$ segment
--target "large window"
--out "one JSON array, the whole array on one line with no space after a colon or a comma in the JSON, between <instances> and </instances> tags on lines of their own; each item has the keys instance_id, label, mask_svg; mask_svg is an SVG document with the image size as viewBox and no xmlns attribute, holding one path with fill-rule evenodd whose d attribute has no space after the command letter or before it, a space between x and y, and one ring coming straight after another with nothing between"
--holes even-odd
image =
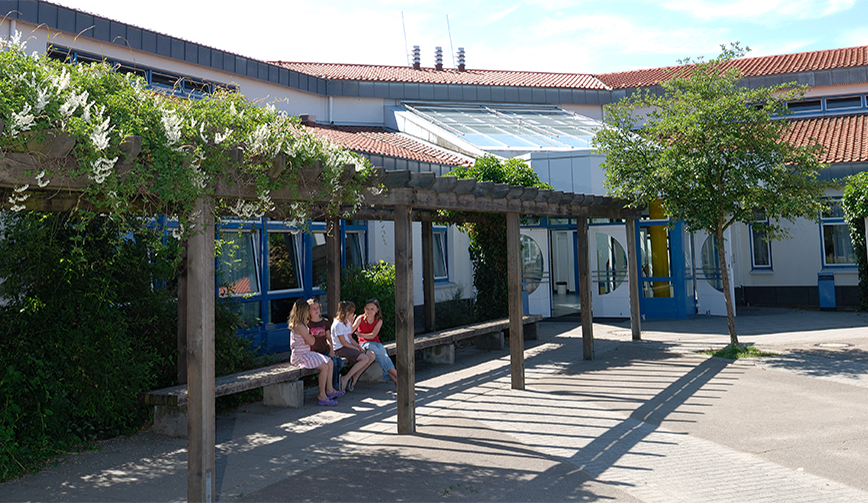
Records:
<instances>
[{"instance_id":1,"label":"large window","mask_svg":"<svg viewBox=\"0 0 868 503\"><path fill-rule=\"evenodd\" d=\"M299 252L300 246L300 235L287 232L268 232L268 254L269 292L301 289L303 285L300 265L301 261Z\"/></svg>"},{"instance_id":2,"label":"large window","mask_svg":"<svg viewBox=\"0 0 868 503\"><path fill-rule=\"evenodd\" d=\"M767 232L762 226L756 224L767 224L768 220L763 211L755 214L755 222L750 225L750 236L752 269L763 270L772 270L771 253L771 244L768 238Z\"/></svg>"},{"instance_id":3,"label":"large window","mask_svg":"<svg viewBox=\"0 0 868 503\"><path fill-rule=\"evenodd\" d=\"M843 217L843 211L840 199L831 201L830 209L821 215L821 232L823 248L823 266L848 266L855 265L856 259L849 233L848 227Z\"/></svg>"},{"instance_id":4,"label":"large window","mask_svg":"<svg viewBox=\"0 0 868 503\"><path fill-rule=\"evenodd\" d=\"M222 231L220 236L218 281L220 285L219 290L220 295L247 295L260 293L258 274L258 266L255 233L246 231Z\"/></svg>"}]
</instances>

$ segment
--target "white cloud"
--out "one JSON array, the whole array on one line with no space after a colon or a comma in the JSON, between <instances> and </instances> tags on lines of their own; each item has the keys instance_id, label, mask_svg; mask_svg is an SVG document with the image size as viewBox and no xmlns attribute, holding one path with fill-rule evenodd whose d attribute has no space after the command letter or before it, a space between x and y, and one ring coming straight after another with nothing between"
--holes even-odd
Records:
<instances>
[{"instance_id":1,"label":"white cloud","mask_svg":"<svg viewBox=\"0 0 868 503\"><path fill-rule=\"evenodd\" d=\"M868 27L863 27L861 28L853 29L844 31L839 35L838 39L843 47L863 46L868 44Z\"/></svg>"},{"instance_id":2,"label":"white cloud","mask_svg":"<svg viewBox=\"0 0 868 503\"><path fill-rule=\"evenodd\" d=\"M849 9L854 6L856 0L739 0L735 1L719 0L678 0L663 3L663 7L672 11L683 12L703 20L718 20L722 18L730 18L739 19L767 24L774 24L779 21L775 16L783 16L795 19L812 19L828 16Z\"/></svg>"}]
</instances>

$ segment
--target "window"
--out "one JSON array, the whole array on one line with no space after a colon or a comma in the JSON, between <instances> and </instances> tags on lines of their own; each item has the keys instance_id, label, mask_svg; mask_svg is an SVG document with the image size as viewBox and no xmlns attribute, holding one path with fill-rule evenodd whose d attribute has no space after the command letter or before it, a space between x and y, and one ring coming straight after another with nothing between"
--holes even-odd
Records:
<instances>
[{"instance_id":1,"label":"window","mask_svg":"<svg viewBox=\"0 0 868 503\"><path fill-rule=\"evenodd\" d=\"M855 108L862 108L862 98L860 94L855 96L831 98L826 98L826 106L827 110L831 110Z\"/></svg>"},{"instance_id":2,"label":"window","mask_svg":"<svg viewBox=\"0 0 868 503\"><path fill-rule=\"evenodd\" d=\"M345 237L345 267L363 267L367 263L365 255L364 239L365 231L347 231Z\"/></svg>"},{"instance_id":3,"label":"window","mask_svg":"<svg viewBox=\"0 0 868 503\"><path fill-rule=\"evenodd\" d=\"M315 231L311 233L311 247L312 279L312 287L317 288L324 287L327 279L327 258L328 256L326 242L326 231Z\"/></svg>"},{"instance_id":4,"label":"window","mask_svg":"<svg viewBox=\"0 0 868 503\"><path fill-rule=\"evenodd\" d=\"M268 259L269 291L281 291L299 289L303 286L300 268L300 235L296 235L286 232L268 232Z\"/></svg>"},{"instance_id":5,"label":"window","mask_svg":"<svg viewBox=\"0 0 868 503\"><path fill-rule=\"evenodd\" d=\"M767 238L767 231L761 225L754 224L768 224L768 220L765 216L764 212L758 212L755 216L755 223L750 225L750 239L751 251L752 269L761 269L772 270L771 259L771 246L770 242Z\"/></svg>"},{"instance_id":6,"label":"window","mask_svg":"<svg viewBox=\"0 0 868 503\"><path fill-rule=\"evenodd\" d=\"M83 53L66 48L49 45L47 49L47 55L50 59L81 64L107 63L113 67L115 71L125 74L135 74L145 79L151 88L186 97L200 98L217 90L222 90L232 92L238 92L238 85L214 83L204 80L182 75L175 75L168 73L126 62L113 60L92 54Z\"/></svg>"},{"instance_id":7,"label":"window","mask_svg":"<svg viewBox=\"0 0 868 503\"><path fill-rule=\"evenodd\" d=\"M843 210L840 199L831 202L829 210L821 214L821 233L823 248L823 266L855 265L856 259L849 233L849 229L843 217Z\"/></svg>"},{"instance_id":8,"label":"window","mask_svg":"<svg viewBox=\"0 0 868 503\"><path fill-rule=\"evenodd\" d=\"M448 280L446 237L446 229L441 230L435 229L433 233L433 272L435 280Z\"/></svg>"},{"instance_id":9,"label":"window","mask_svg":"<svg viewBox=\"0 0 868 503\"><path fill-rule=\"evenodd\" d=\"M821 99L806 99L805 100L793 101L787 103L787 108L791 111L795 113L803 112L820 111L822 108Z\"/></svg>"},{"instance_id":10,"label":"window","mask_svg":"<svg viewBox=\"0 0 868 503\"><path fill-rule=\"evenodd\" d=\"M257 257L254 232L241 231L221 231L221 244L219 252L219 281L221 285L218 291L220 295L246 295L259 293L260 289L257 271Z\"/></svg>"}]
</instances>

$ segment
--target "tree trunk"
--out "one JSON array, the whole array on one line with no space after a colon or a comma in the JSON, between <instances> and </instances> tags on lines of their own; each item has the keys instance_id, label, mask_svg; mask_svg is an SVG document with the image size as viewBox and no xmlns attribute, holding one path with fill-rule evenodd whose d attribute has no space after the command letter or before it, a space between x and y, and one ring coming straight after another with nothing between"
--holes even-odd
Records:
<instances>
[{"instance_id":1,"label":"tree trunk","mask_svg":"<svg viewBox=\"0 0 868 503\"><path fill-rule=\"evenodd\" d=\"M723 288L727 317L727 322L730 339L730 343L734 348L739 346L736 329L732 295L731 296L730 278L728 272L727 260L725 251L724 232L723 226L718 226L716 233L717 250L718 254L723 284Z\"/></svg>"}]
</instances>

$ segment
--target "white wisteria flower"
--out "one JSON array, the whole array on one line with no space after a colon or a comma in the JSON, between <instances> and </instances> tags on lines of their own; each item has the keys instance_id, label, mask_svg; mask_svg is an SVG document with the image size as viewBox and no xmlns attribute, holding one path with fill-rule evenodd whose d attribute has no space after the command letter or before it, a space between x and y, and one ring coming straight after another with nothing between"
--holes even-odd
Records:
<instances>
[{"instance_id":1,"label":"white wisteria flower","mask_svg":"<svg viewBox=\"0 0 868 503\"><path fill-rule=\"evenodd\" d=\"M92 142L98 151L102 151L109 146L109 134L114 128L114 126L109 127L110 121L109 116L100 122L102 111L104 110L100 110L100 116L96 126L90 136Z\"/></svg>"},{"instance_id":2,"label":"white wisteria flower","mask_svg":"<svg viewBox=\"0 0 868 503\"><path fill-rule=\"evenodd\" d=\"M169 111L163 110L162 121L166 134L169 145L173 145L181 140L181 119L177 117L174 111Z\"/></svg>"},{"instance_id":3,"label":"white wisteria flower","mask_svg":"<svg viewBox=\"0 0 868 503\"><path fill-rule=\"evenodd\" d=\"M217 146L218 145L225 141L230 135L230 129L226 128L223 134L217 133L215 133L214 142Z\"/></svg>"},{"instance_id":4,"label":"white wisteria flower","mask_svg":"<svg viewBox=\"0 0 868 503\"><path fill-rule=\"evenodd\" d=\"M47 87L36 87L37 97L35 107L35 111L38 113L42 112L48 104L53 96L52 95L51 88Z\"/></svg>"},{"instance_id":5,"label":"white wisteria flower","mask_svg":"<svg viewBox=\"0 0 868 503\"><path fill-rule=\"evenodd\" d=\"M265 149L268 140L270 135L270 131L267 124L262 124L252 133L249 139L249 144L252 151L257 152Z\"/></svg>"},{"instance_id":6,"label":"white wisteria flower","mask_svg":"<svg viewBox=\"0 0 868 503\"><path fill-rule=\"evenodd\" d=\"M26 184L22 186L15 188L13 194L9 196L8 201L12 206L10 207L11 211L18 212L27 208L23 203L30 197L30 194L24 192L30 187Z\"/></svg>"},{"instance_id":7,"label":"white wisteria flower","mask_svg":"<svg viewBox=\"0 0 868 503\"><path fill-rule=\"evenodd\" d=\"M70 118L79 107L83 107L86 105L89 94L86 90L79 94L74 91L72 91L64 104L60 108L60 112L63 117L67 119Z\"/></svg>"},{"instance_id":8,"label":"white wisteria flower","mask_svg":"<svg viewBox=\"0 0 868 503\"><path fill-rule=\"evenodd\" d=\"M49 179L45 178L46 172L43 170L35 177L37 184L40 188L44 188L46 186L50 183Z\"/></svg>"},{"instance_id":9,"label":"white wisteria flower","mask_svg":"<svg viewBox=\"0 0 868 503\"><path fill-rule=\"evenodd\" d=\"M89 176L95 183L102 184L108 177L111 173L118 158L118 156L110 160L105 158L100 158L92 163L92 172Z\"/></svg>"},{"instance_id":10,"label":"white wisteria flower","mask_svg":"<svg viewBox=\"0 0 868 503\"><path fill-rule=\"evenodd\" d=\"M35 116L29 112L33 111L29 104L25 103L25 104L21 111L17 113L12 113L12 123L10 126L10 135L13 137L17 136L20 132L29 131L35 123Z\"/></svg>"},{"instance_id":11,"label":"white wisteria flower","mask_svg":"<svg viewBox=\"0 0 868 503\"><path fill-rule=\"evenodd\" d=\"M66 68L63 68L60 75L56 75L52 77L51 82L55 89L57 93L61 92L69 87L71 75Z\"/></svg>"}]
</instances>

